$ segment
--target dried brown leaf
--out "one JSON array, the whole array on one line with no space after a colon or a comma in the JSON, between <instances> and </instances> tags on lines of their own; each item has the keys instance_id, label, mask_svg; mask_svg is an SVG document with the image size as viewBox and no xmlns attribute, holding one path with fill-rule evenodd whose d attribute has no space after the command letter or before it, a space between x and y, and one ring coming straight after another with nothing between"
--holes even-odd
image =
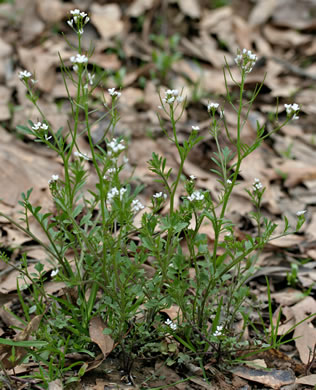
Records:
<instances>
[{"instance_id":1,"label":"dried brown leaf","mask_svg":"<svg viewBox=\"0 0 316 390\"><path fill-rule=\"evenodd\" d=\"M248 367L239 367L233 371L234 375L253 381L266 385L274 389L280 389L281 386L289 385L295 382L295 377L292 371L284 370L275 370L275 369L267 371L247 368Z\"/></svg>"},{"instance_id":2,"label":"dried brown leaf","mask_svg":"<svg viewBox=\"0 0 316 390\"><path fill-rule=\"evenodd\" d=\"M37 9L41 19L47 23L56 23L60 21L65 18L65 16L72 8L73 10L73 5L71 4L65 4L60 0L37 0ZM83 7L81 10L84 11Z\"/></svg>"},{"instance_id":3,"label":"dried brown leaf","mask_svg":"<svg viewBox=\"0 0 316 390\"><path fill-rule=\"evenodd\" d=\"M173 305L169 308L161 310L161 312L165 313L168 315L171 320L175 320L179 318L180 323L181 321L183 316L180 307L176 305Z\"/></svg>"},{"instance_id":4,"label":"dried brown leaf","mask_svg":"<svg viewBox=\"0 0 316 390\"><path fill-rule=\"evenodd\" d=\"M11 362L10 358L12 351L12 346L1 344L0 347L0 356L1 362L4 368L9 369L13 368L19 365L19 363L21 360L27 353L26 349L22 347L15 347L15 360ZM14 341L26 341L30 339L31 334L37 330L43 316L43 314L34 317L23 331L22 331L15 337Z\"/></svg>"},{"instance_id":5,"label":"dried brown leaf","mask_svg":"<svg viewBox=\"0 0 316 390\"><path fill-rule=\"evenodd\" d=\"M298 384L302 384L312 386L316 386L316 374L311 374L313 375L309 375L302 377L298 378L295 383Z\"/></svg>"},{"instance_id":6,"label":"dried brown leaf","mask_svg":"<svg viewBox=\"0 0 316 390\"><path fill-rule=\"evenodd\" d=\"M98 345L103 354L103 358L106 358L111 351L112 351L114 346L114 342L112 338L108 335L104 334L103 332L107 327L106 325L100 317L93 317L90 322L89 327L89 333L92 341Z\"/></svg>"},{"instance_id":7,"label":"dried brown leaf","mask_svg":"<svg viewBox=\"0 0 316 390\"><path fill-rule=\"evenodd\" d=\"M154 0L134 0L133 2L128 8L126 12L126 14L132 17L136 18L145 13L146 11L151 9L151 8L154 4Z\"/></svg>"},{"instance_id":8,"label":"dried brown leaf","mask_svg":"<svg viewBox=\"0 0 316 390\"><path fill-rule=\"evenodd\" d=\"M118 35L122 32L124 28L124 24L122 20L121 21L122 16L121 11L119 5L113 3L102 6L94 2L90 8L91 20L97 29L103 39L107 39Z\"/></svg>"},{"instance_id":9,"label":"dried brown leaf","mask_svg":"<svg viewBox=\"0 0 316 390\"><path fill-rule=\"evenodd\" d=\"M63 390L63 385L61 380L59 379L57 379L53 381L48 383L48 390Z\"/></svg>"},{"instance_id":10,"label":"dried brown leaf","mask_svg":"<svg viewBox=\"0 0 316 390\"><path fill-rule=\"evenodd\" d=\"M272 298L278 303L283 306L290 306L297 303L303 299L304 299L305 295L300 291L292 288L287 288L287 289L271 294Z\"/></svg>"},{"instance_id":11,"label":"dried brown leaf","mask_svg":"<svg viewBox=\"0 0 316 390\"><path fill-rule=\"evenodd\" d=\"M251 27L252 26L256 26L264 24L271 16L273 13L277 5L277 0L259 0L253 8L249 16L248 21Z\"/></svg>"},{"instance_id":12,"label":"dried brown leaf","mask_svg":"<svg viewBox=\"0 0 316 390\"><path fill-rule=\"evenodd\" d=\"M178 0L178 4L180 9L185 15L190 17L194 19L199 18L201 14L201 10L200 5L198 0Z\"/></svg>"}]
</instances>

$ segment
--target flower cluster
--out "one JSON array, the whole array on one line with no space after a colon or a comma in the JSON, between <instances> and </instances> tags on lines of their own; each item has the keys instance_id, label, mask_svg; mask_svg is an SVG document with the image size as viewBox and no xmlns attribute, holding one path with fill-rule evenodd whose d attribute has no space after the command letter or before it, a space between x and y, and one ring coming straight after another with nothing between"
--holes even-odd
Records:
<instances>
[{"instance_id":1,"label":"flower cluster","mask_svg":"<svg viewBox=\"0 0 316 390\"><path fill-rule=\"evenodd\" d=\"M162 198L166 199L167 198L167 194L166 194L162 192L157 192L159 193L155 193L153 196L153 198L158 199Z\"/></svg>"},{"instance_id":2,"label":"flower cluster","mask_svg":"<svg viewBox=\"0 0 316 390\"><path fill-rule=\"evenodd\" d=\"M111 142L107 143L107 148L112 150L108 150L108 155L111 156L113 152L114 153L119 153L119 152L124 150L125 148L125 147L122 142L123 141L118 142L116 138L113 138Z\"/></svg>"},{"instance_id":3,"label":"flower cluster","mask_svg":"<svg viewBox=\"0 0 316 390\"><path fill-rule=\"evenodd\" d=\"M202 192L198 191L194 191L191 195L186 198L191 202L196 200L199 201L204 199L204 194Z\"/></svg>"},{"instance_id":4,"label":"flower cluster","mask_svg":"<svg viewBox=\"0 0 316 390\"><path fill-rule=\"evenodd\" d=\"M51 179L47 182L50 184L53 184L51 183L55 182L59 180L59 176L57 175L52 175Z\"/></svg>"},{"instance_id":5,"label":"flower cluster","mask_svg":"<svg viewBox=\"0 0 316 390\"><path fill-rule=\"evenodd\" d=\"M299 119L299 116L297 115L300 109L299 105L295 103L293 104L284 104L284 106L286 110L287 116L294 120L295 120Z\"/></svg>"},{"instance_id":6,"label":"flower cluster","mask_svg":"<svg viewBox=\"0 0 316 390\"><path fill-rule=\"evenodd\" d=\"M208 104L207 108L208 112L215 112L219 106L219 104L217 103L212 102Z\"/></svg>"},{"instance_id":7,"label":"flower cluster","mask_svg":"<svg viewBox=\"0 0 316 390\"><path fill-rule=\"evenodd\" d=\"M144 205L137 199L135 199L132 201L131 208L132 212L136 213L137 212L143 209L144 209Z\"/></svg>"},{"instance_id":8,"label":"flower cluster","mask_svg":"<svg viewBox=\"0 0 316 390\"><path fill-rule=\"evenodd\" d=\"M258 178L255 178L254 180L253 187L254 191L261 190L263 186L262 185L262 184Z\"/></svg>"},{"instance_id":9,"label":"flower cluster","mask_svg":"<svg viewBox=\"0 0 316 390\"><path fill-rule=\"evenodd\" d=\"M75 64L83 64L88 62L88 58L84 55L82 55L78 53L74 56L71 56L70 61Z\"/></svg>"},{"instance_id":10,"label":"flower cluster","mask_svg":"<svg viewBox=\"0 0 316 390\"><path fill-rule=\"evenodd\" d=\"M25 70L24 71L20 71L18 75L19 79L22 80L28 80L32 75L29 71Z\"/></svg>"},{"instance_id":11,"label":"flower cluster","mask_svg":"<svg viewBox=\"0 0 316 390\"><path fill-rule=\"evenodd\" d=\"M120 98L121 94L121 92L116 91L115 88L111 88L109 89L108 90L109 94L111 95L113 99L116 98Z\"/></svg>"},{"instance_id":12,"label":"flower cluster","mask_svg":"<svg viewBox=\"0 0 316 390\"><path fill-rule=\"evenodd\" d=\"M48 130L48 125L44 123L38 122L36 123L32 126L32 129L36 131L40 129L44 130Z\"/></svg>"},{"instance_id":13,"label":"flower cluster","mask_svg":"<svg viewBox=\"0 0 316 390\"><path fill-rule=\"evenodd\" d=\"M21 70L18 74L19 79L23 82L26 83L27 83L32 76L31 72L30 72L26 70L22 71ZM31 79L32 84L38 83L37 82L37 80L33 79Z\"/></svg>"},{"instance_id":14,"label":"flower cluster","mask_svg":"<svg viewBox=\"0 0 316 390\"><path fill-rule=\"evenodd\" d=\"M167 324L174 332L177 328L177 324L173 323L173 321L169 319L168 318L165 322L166 326Z\"/></svg>"},{"instance_id":15,"label":"flower cluster","mask_svg":"<svg viewBox=\"0 0 316 390\"><path fill-rule=\"evenodd\" d=\"M216 327L215 333L214 331L213 336L217 337L222 335L223 326L219 325Z\"/></svg>"},{"instance_id":16,"label":"flower cluster","mask_svg":"<svg viewBox=\"0 0 316 390\"><path fill-rule=\"evenodd\" d=\"M162 102L171 105L176 101L180 103L183 101L183 97L179 95L179 91L176 89L170 90L170 89L165 92L165 96L166 97L162 98Z\"/></svg>"},{"instance_id":17,"label":"flower cluster","mask_svg":"<svg viewBox=\"0 0 316 390\"><path fill-rule=\"evenodd\" d=\"M49 188L52 196L55 197L58 195L59 191L58 186L59 176L55 174L54 174L48 182Z\"/></svg>"},{"instance_id":18,"label":"flower cluster","mask_svg":"<svg viewBox=\"0 0 316 390\"><path fill-rule=\"evenodd\" d=\"M84 31L82 27L88 23L90 19L85 12L80 11L79 9L74 9L76 10L71 10L70 13L73 17L73 18L67 21L67 24L73 29L78 33L76 34L82 35Z\"/></svg>"},{"instance_id":19,"label":"flower cluster","mask_svg":"<svg viewBox=\"0 0 316 390\"><path fill-rule=\"evenodd\" d=\"M235 62L241 69L245 71L245 73L249 73L252 71L253 67L258 59L256 55L249 50L248 50L244 48L242 52L235 57Z\"/></svg>"},{"instance_id":20,"label":"flower cluster","mask_svg":"<svg viewBox=\"0 0 316 390\"><path fill-rule=\"evenodd\" d=\"M125 188L124 187L119 190L115 187L114 187L108 192L107 196L107 200L110 204L115 196L119 196L121 201L122 199L124 194L126 193L127 189Z\"/></svg>"},{"instance_id":21,"label":"flower cluster","mask_svg":"<svg viewBox=\"0 0 316 390\"><path fill-rule=\"evenodd\" d=\"M37 134L40 138L40 135L44 136L45 140L47 141L51 139L53 137L49 135L48 132L49 126L45 123L38 122L33 124L32 128L36 133L37 131Z\"/></svg>"},{"instance_id":22,"label":"flower cluster","mask_svg":"<svg viewBox=\"0 0 316 390\"><path fill-rule=\"evenodd\" d=\"M103 176L104 179L109 179L107 178L116 172L116 168L113 167L108 169L107 168L106 175Z\"/></svg>"}]
</instances>

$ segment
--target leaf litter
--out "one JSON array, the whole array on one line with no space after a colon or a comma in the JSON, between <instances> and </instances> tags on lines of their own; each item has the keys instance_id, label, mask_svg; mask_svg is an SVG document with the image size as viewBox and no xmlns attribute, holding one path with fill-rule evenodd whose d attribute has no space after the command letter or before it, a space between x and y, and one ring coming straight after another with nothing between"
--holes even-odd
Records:
<instances>
[{"instance_id":1,"label":"leaf litter","mask_svg":"<svg viewBox=\"0 0 316 390\"><path fill-rule=\"evenodd\" d=\"M313 61L316 51L313 37L316 28L315 1L236 0L223 2L223 7L212 7L204 0L136 0L113 2L81 0L80 7L91 16L92 27L87 32L94 42L95 50L91 61L102 70L123 71L120 83L125 96L121 101L121 119L117 131L130 137L128 176L132 171L137 183L145 184L144 203L158 190L152 182L152 174L146 169L151 150L155 150L168 157L168 164L174 168L179 164L174 152L164 140L156 115L158 103L156 80L151 75L161 76L159 67L153 60L154 43L149 38L150 34L161 34L166 38L178 32L180 39L176 50L182 55L170 66L168 79L164 79L159 85L184 85L188 99L188 107L179 126L181 138L197 122L205 138L197 147L197 154L189 158L183 172L197 177L197 187L209 190L215 198L220 193L209 161L214 142L207 134L207 118L205 108L210 97L218 99L226 90L221 76L224 59L231 65L237 48L254 46L260 61L247 83L254 84L267 72L262 93L254 106L255 118L246 124L244 137L252 139L255 134L256 119L263 121L272 110L277 95L283 103L295 98L302 105L300 122L285 128L245 161L240 180L242 185L236 188L230 209L231 217L238 225L236 236L251 233L251 227L245 223L252 208L243 190L257 176L267 186L264 213L280 224L283 213L294 220L296 212L307 208L307 222L301 235L294 235L272 241L259 260L262 269L247 282L263 297L267 294L263 276L269 277L274 303L274 321L282 312L278 335L316 311L315 292L316 275L315 218L316 172L315 145L315 86L316 70ZM61 0L17 0L12 4L0 3L0 91L2 98L0 104L1 135L0 156L0 210L18 220L20 194L33 186L32 199L49 210L52 206L47 184L48 178L61 171L61 164L44 147L18 135L15 129L16 125L39 119L27 100L16 75L18 70L25 68L35 72L40 92L40 104L56 127L67 127L67 109L58 56L67 57L71 55L60 33L69 34L63 25L66 13L74 6ZM161 372L169 380L149 381L149 386L162 386L185 381L169 388L238 388L237 384L254 388L256 382L268 388L281 388L286 385L301 386L315 386L315 349L316 336L315 321L311 318L296 327L292 334L294 341L279 351L266 351L260 359L269 369L240 366L233 373L214 374L214 383L208 385L196 374L191 378L158 360L152 368L135 363L135 385ZM35 316L20 334L8 329L17 322L8 313L16 302L16 270L0 266L1 294L0 329L2 334L16 340L27 341L38 325L39 318ZM1 247L9 251L14 260L27 250L30 271L37 261L45 262L45 272L54 269L39 248L13 225L0 218ZM89 383L82 379L86 389L100 389L111 385L111 379L100 379L97 369L118 366L109 355L114 346L111 337L103 332L106 326L98 317L90 323L90 336L102 353L98 362L87 362L88 370L96 373ZM287 277L293 263L298 264L297 285L293 288L287 286ZM8 348L1 343L1 363L9 369ZM60 293L64 287L47 280L45 288L52 293ZM171 319L179 317L179 308L174 307L164 311ZM114 383L125 389L124 379L117 372ZM61 383L56 381L49 384L50 389L62 389ZM212 247L212 231L205 225L205 232ZM93 94L96 99L102 95L102 89L97 87ZM23 357L23 347L17 347L17 358ZM80 145L87 150L86 140L81 138ZM226 114L228 119L233 114L228 107ZM36 224L31 220L32 229L37 232ZM137 25L142 20L143 32ZM180 185L178 199L183 195ZM229 127L233 138L235 129ZM309 297L304 293L310 288ZM88 48L90 42L82 42ZM114 85L109 78L109 87Z\"/></svg>"}]
</instances>

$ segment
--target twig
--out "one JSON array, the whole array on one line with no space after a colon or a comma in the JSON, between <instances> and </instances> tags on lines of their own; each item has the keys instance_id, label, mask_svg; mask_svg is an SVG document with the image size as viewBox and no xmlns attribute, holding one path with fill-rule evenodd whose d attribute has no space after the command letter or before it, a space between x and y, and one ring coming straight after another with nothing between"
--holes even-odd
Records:
<instances>
[{"instance_id":1,"label":"twig","mask_svg":"<svg viewBox=\"0 0 316 390\"><path fill-rule=\"evenodd\" d=\"M313 74L309 72L298 66L294 65L287 61L278 57L273 56L269 57L266 57L282 65L288 70L293 73L301 77L308 78L316 81L316 74Z\"/></svg>"},{"instance_id":2,"label":"twig","mask_svg":"<svg viewBox=\"0 0 316 390\"><path fill-rule=\"evenodd\" d=\"M36 386L37 381L35 380L30 380L18 377L19 376L10 376L10 378L16 381L28 384L31 384L34 388L35 389L41 390L45 390L44 388L37 385Z\"/></svg>"}]
</instances>

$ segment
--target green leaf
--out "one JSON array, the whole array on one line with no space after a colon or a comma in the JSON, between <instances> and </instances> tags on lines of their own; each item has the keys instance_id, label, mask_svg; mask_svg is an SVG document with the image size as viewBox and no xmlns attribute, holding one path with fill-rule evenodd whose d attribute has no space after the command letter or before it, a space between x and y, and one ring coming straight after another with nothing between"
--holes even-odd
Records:
<instances>
[{"instance_id":1,"label":"green leaf","mask_svg":"<svg viewBox=\"0 0 316 390\"><path fill-rule=\"evenodd\" d=\"M49 343L45 341L33 340L19 341L4 339L5 338L0 338L0 344L9 345L9 346L18 347L34 347L38 348L47 346L48 344Z\"/></svg>"}]
</instances>

